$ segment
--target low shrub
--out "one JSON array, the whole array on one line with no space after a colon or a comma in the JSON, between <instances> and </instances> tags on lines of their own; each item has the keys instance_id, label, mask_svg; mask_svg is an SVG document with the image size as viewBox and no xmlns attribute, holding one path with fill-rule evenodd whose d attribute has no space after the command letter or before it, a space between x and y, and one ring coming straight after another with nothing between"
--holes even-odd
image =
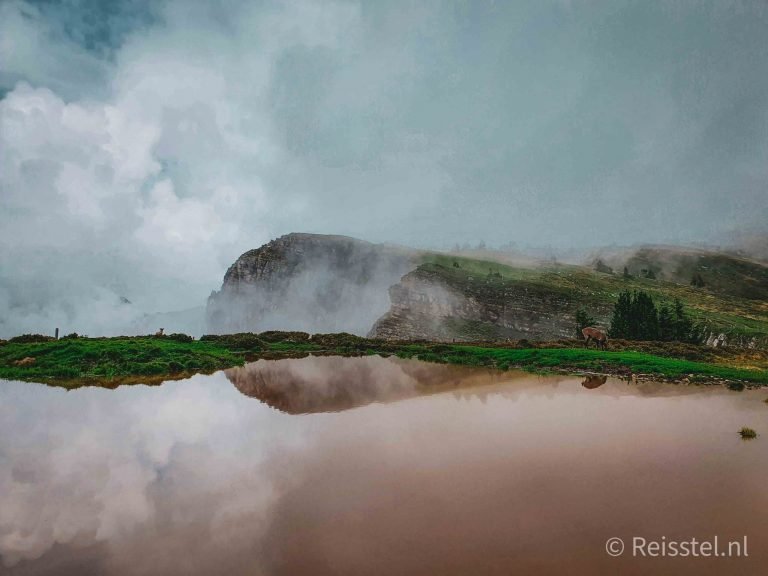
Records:
<instances>
[{"instance_id":1,"label":"low shrub","mask_svg":"<svg viewBox=\"0 0 768 576\"><path fill-rule=\"evenodd\" d=\"M193 337L186 334L180 333L174 333L164 336L166 339L175 341L180 342L191 342L195 339Z\"/></svg>"},{"instance_id":2,"label":"low shrub","mask_svg":"<svg viewBox=\"0 0 768 576\"><path fill-rule=\"evenodd\" d=\"M312 343L325 348L340 348L363 349L369 345L369 341L365 338L347 333L339 333L337 334L315 334L310 337Z\"/></svg>"},{"instance_id":3,"label":"low shrub","mask_svg":"<svg viewBox=\"0 0 768 576\"><path fill-rule=\"evenodd\" d=\"M266 331L258 334L259 338L266 342L272 343L279 342L292 342L297 343L306 342L310 339L310 335L306 332L294 331Z\"/></svg>"},{"instance_id":4,"label":"low shrub","mask_svg":"<svg viewBox=\"0 0 768 576\"><path fill-rule=\"evenodd\" d=\"M8 340L9 343L39 343L53 341L56 339L54 337L38 334L26 334L22 335L13 337Z\"/></svg>"},{"instance_id":5,"label":"low shrub","mask_svg":"<svg viewBox=\"0 0 768 576\"><path fill-rule=\"evenodd\" d=\"M177 373L182 372L185 368L185 366L181 363L177 361L173 360L174 361L169 361L167 365L168 367L168 371L171 373Z\"/></svg>"},{"instance_id":6,"label":"low shrub","mask_svg":"<svg viewBox=\"0 0 768 576\"><path fill-rule=\"evenodd\" d=\"M254 351L262 350L266 347L264 341L260 336L253 333L235 333L237 334L213 335L205 335L200 338L201 342L213 343L231 350Z\"/></svg>"},{"instance_id":7,"label":"low shrub","mask_svg":"<svg viewBox=\"0 0 768 576\"><path fill-rule=\"evenodd\" d=\"M135 364L136 368L137 374L146 375L155 375L168 373L168 364L164 362L154 361L152 362L146 362L138 364Z\"/></svg>"},{"instance_id":8,"label":"low shrub","mask_svg":"<svg viewBox=\"0 0 768 576\"><path fill-rule=\"evenodd\" d=\"M76 378L81 376L81 371L74 367L63 366L59 366L52 369L51 373L53 377L65 379Z\"/></svg>"}]
</instances>

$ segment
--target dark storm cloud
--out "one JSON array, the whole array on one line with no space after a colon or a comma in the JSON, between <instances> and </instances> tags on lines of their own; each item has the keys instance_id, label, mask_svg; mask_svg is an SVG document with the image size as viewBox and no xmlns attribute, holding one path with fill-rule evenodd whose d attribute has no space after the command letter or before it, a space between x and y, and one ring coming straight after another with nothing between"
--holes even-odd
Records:
<instances>
[{"instance_id":1,"label":"dark storm cloud","mask_svg":"<svg viewBox=\"0 0 768 576\"><path fill-rule=\"evenodd\" d=\"M237 255L287 231L342 233L369 239L441 248L462 242L586 248L601 244L647 242L719 242L735 232L762 227L767 217L768 141L768 12L763 2L236 2L27 2L12 0L0 4L0 185L3 197L0 268L0 335L64 324L95 334L112 331L131 314L199 305ZM121 295L130 298L135 309L114 308Z\"/></svg>"}]
</instances>

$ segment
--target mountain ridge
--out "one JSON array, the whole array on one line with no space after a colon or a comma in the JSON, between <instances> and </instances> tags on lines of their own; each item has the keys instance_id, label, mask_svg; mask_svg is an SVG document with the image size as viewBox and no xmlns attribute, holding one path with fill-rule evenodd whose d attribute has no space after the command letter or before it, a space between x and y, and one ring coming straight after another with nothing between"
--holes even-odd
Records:
<instances>
[{"instance_id":1,"label":"mountain ridge","mask_svg":"<svg viewBox=\"0 0 768 576\"><path fill-rule=\"evenodd\" d=\"M312 332L344 332L386 339L422 339L446 341L524 339L547 340L574 336L576 311L582 307L607 328L613 305L621 290L645 290L658 300L671 301L678 297L704 327L709 344L768 348L768 266L733 254L683 247L640 246L621 255L604 251L588 266L514 257L485 259L455 253L420 250L376 244L346 236L291 233L242 254L226 272L221 289L211 294L206 311L209 332L222 332L288 329ZM704 285L694 287L689 280L698 273Z\"/></svg>"}]
</instances>

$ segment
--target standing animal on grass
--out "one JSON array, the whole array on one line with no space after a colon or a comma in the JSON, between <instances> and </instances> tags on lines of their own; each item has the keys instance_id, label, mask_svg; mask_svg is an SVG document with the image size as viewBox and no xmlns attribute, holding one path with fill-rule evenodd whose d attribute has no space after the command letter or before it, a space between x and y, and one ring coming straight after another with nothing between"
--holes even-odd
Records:
<instances>
[{"instance_id":1,"label":"standing animal on grass","mask_svg":"<svg viewBox=\"0 0 768 576\"><path fill-rule=\"evenodd\" d=\"M155 334L156 337L164 336L164 328L160 328Z\"/></svg>"},{"instance_id":2,"label":"standing animal on grass","mask_svg":"<svg viewBox=\"0 0 768 576\"><path fill-rule=\"evenodd\" d=\"M594 340L596 344L599 349L607 349L607 341L608 339L606 333L602 330L598 328L592 327L586 327L582 330L582 334L585 339L585 346L588 347L591 340Z\"/></svg>"}]
</instances>

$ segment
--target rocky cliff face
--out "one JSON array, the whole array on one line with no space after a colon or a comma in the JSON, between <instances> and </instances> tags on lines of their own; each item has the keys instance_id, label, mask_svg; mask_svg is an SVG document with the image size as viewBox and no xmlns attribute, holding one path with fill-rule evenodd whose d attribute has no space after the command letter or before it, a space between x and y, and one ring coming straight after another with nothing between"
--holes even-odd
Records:
<instances>
[{"instance_id":1,"label":"rocky cliff face","mask_svg":"<svg viewBox=\"0 0 768 576\"><path fill-rule=\"evenodd\" d=\"M466 341L510 338L540 340L573 337L577 304L567 293L531 283L504 281L492 275L483 276L450 269L437 265L424 265L404 276L400 283L390 288L391 308L372 328L369 336L390 339L406 338L451 341ZM609 310L599 310L607 317Z\"/></svg>"},{"instance_id":2,"label":"rocky cliff face","mask_svg":"<svg viewBox=\"0 0 768 576\"><path fill-rule=\"evenodd\" d=\"M412 267L412 253L347 237L307 234L288 234L254 250L244 253L226 272L221 290L210 295L206 312L208 332L221 333L277 329L313 332L347 332L365 336L373 323L389 308L387 289Z\"/></svg>"},{"instance_id":3,"label":"rocky cliff face","mask_svg":"<svg viewBox=\"0 0 768 576\"><path fill-rule=\"evenodd\" d=\"M583 306L600 326L607 327L619 291L640 289L652 292L655 299L669 302L678 297L703 321L710 345L761 348L768 346L768 321L764 299L756 298L768 288L768 277L732 257L721 262L718 255L696 260L706 284L703 289L663 279L668 272L660 269L656 280L636 275L598 273L586 267L531 263L513 266L491 260L397 249L340 236L289 234L242 255L227 271L221 290L210 295L206 311L207 333L256 332L267 330L293 330L314 333L344 332L387 339L425 339L439 341L466 341L512 339L544 340L574 337L576 309ZM677 275L686 278L691 271L687 269Z\"/></svg>"},{"instance_id":4,"label":"rocky cliff face","mask_svg":"<svg viewBox=\"0 0 768 576\"><path fill-rule=\"evenodd\" d=\"M433 264L419 264L417 253L369 243L347 237L304 234L289 234L242 255L227 271L221 290L210 295L207 308L207 331L213 333L272 330L299 330L311 333L341 331L387 339L424 339L440 341L462 341L519 338L538 340L573 337L576 304L571 294L544 285L510 281ZM597 309L605 318L611 311Z\"/></svg>"}]
</instances>

